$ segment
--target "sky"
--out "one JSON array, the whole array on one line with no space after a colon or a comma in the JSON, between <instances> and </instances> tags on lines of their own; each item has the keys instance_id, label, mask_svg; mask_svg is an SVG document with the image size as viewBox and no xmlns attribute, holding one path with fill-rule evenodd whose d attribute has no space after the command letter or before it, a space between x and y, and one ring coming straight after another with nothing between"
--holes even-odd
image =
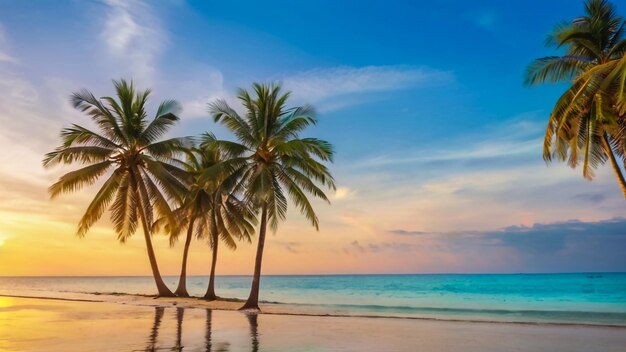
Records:
<instances>
[{"instance_id":1,"label":"sky","mask_svg":"<svg viewBox=\"0 0 626 352\"><path fill-rule=\"evenodd\" d=\"M501 1L236 1L16 1L0 0L0 269L0 275L150 275L145 246L140 232L124 245L118 243L106 214L82 240L75 236L76 226L96 187L50 200L46 188L71 167L42 168L43 155L59 145L59 130L70 123L89 124L88 118L70 107L69 94L86 87L97 96L113 95L111 79L132 78L137 86L153 89L150 104L153 115L160 100L174 98L182 103L181 122L171 131L172 136L196 135L210 130L221 138L233 138L224 127L214 124L206 111L206 104L221 97L236 105L235 90L255 82L279 82L292 93L291 105L312 104L318 111L319 124L304 134L331 141L337 152L331 168L339 188L330 194L332 205L314 201L321 224L318 232L292 207L285 223L267 240L263 274L574 272L578 271L626 271L626 204L608 166L600 169L592 182L583 179L582 172L557 162L546 165L541 154L543 134L551 108L566 85L523 86L525 68L535 58L559 53L544 46L545 36L560 22L582 14L582 2L569 0ZM256 237L252 243L241 243L236 251L221 251L217 274L252 274ZM180 268L182 244L170 247L164 235L154 234L156 253L162 273L176 275ZM200 276L209 272L210 250L205 242L194 241L187 273ZM620 3L617 10L626 16L626 6Z\"/></svg>"}]
</instances>

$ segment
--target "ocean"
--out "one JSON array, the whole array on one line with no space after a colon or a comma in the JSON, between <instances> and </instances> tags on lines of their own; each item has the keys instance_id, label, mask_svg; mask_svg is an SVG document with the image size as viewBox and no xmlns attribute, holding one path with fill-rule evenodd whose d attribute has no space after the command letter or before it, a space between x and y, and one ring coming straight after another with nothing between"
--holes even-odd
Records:
<instances>
[{"instance_id":1,"label":"ocean","mask_svg":"<svg viewBox=\"0 0 626 352\"><path fill-rule=\"evenodd\" d=\"M409 317L421 318L539 323L554 323L616 325L626 326L626 273L570 273L566 274L443 274L391 275L306 275L262 276L260 300L298 305L303 308L330 314ZM46 296L47 292L155 294L152 277L0 277L0 295L28 294L34 296ZM249 291L251 276L217 276L216 281L216 293L222 297L245 299ZM189 276L188 281L188 290L191 295L202 296L205 292L208 278L204 276ZM165 276L165 280L172 289L176 288L177 276Z\"/></svg>"}]
</instances>

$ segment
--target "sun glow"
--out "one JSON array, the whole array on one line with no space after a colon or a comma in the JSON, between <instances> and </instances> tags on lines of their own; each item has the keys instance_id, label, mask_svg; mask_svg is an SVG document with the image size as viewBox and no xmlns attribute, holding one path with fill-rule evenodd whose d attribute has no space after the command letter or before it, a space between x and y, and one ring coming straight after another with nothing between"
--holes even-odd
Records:
<instances>
[{"instance_id":1,"label":"sun glow","mask_svg":"<svg viewBox=\"0 0 626 352\"><path fill-rule=\"evenodd\" d=\"M10 297L0 297L0 308L4 308L9 307L12 305L13 301L14 300Z\"/></svg>"}]
</instances>

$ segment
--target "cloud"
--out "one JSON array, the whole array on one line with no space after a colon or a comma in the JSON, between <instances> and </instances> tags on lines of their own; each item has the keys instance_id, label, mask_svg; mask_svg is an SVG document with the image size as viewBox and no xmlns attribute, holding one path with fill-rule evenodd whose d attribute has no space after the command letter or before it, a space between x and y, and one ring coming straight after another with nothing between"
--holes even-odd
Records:
<instances>
[{"instance_id":1,"label":"cloud","mask_svg":"<svg viewBox=\"0 0 626 352\"><path fill-rule=\"evenodd\" d=\"M344 104L351 105L358 101L344 98L349 95L406 89L416 87L431 87L450 83L455 79L450 71L443 71L426 67L402 66L376 66L356 67L342 66L329 68L319 68L299 73L282 79L285 89L291 91L295 100L311 103L326 102L320 106L320 110L332 110L344 107ZM328 100L334 97L342 97L343 103Z\"/></svg>"},{"instance_id":2,"label":"cloud","mask_svg":"<svg viewBox=\"0 0 626 352\"><path fill-rule=\"evenodd\" d=\"M573 196L572 199L574 199L585 203L589 203L598 204L603 202L607 199L607 195L602 193L581 193L583 194L578 194Z\"/></svg>"},{"instance_id":3,"label":"cloud","mask_svg":"<svg viewBox=\"0 0 626 352\"><path fill-rule=\"evenodd\" d=\"M300 253L299 247L301 246L301 243L295 242L275 241L275 244L278 245L282 247L289 252L295 254Z\"/></svg>"},{"instance_id":4,"label":"cloud","mask_svg":"<svg viewBox=\"0 0 626 352\"><path fill-rule=\"evenodd\" d=\"M290 91L293 104L315 103L317 110L324 112L337 110L363 103L363 94L398 90L419 87L431 87L449 83L455 80L451 72L438 70L426 67L402 66L370 66L358 68L346 66L341 67L321 68L300 72L293 75L279 78L285 90ZM240 103L233 95L224 88L224 78L219 70L210 70L206 80L193 79L183 83L177 92L184 92L195 97L184 102L185 110L182 114L187 117L203 117L207 115L207 103L219 98L225 99L234 108L239 111ZM367 101L373 101L375 97L368 96Z\"/></svg>"},{"instance_id":5,"label":"cloud","mask_svg":"<svg viewBox=\"0 0 626 352\"><path fill-rule=\"evenodd\" d=\"M430 232L419 231L411 230L407 230L397 229L395 230L389 230L388 232L392 234L401 235L415 236L420 235L425 235L434 234Z\"/></svg>"},{"instance_id":6,"label":"cloud","mask_svg":"<svg viewBox=\"0 0 626 352\"><path fill-rule=\"evenodd\" d=\"M0 24L0 63L18 63L18 60L14 57L9 54L7 46L7 40L5 32L3 27L1 23Z\"/></svg>"},{"instance_id":7,"label":"cloud","mask_svg":"<svg viewBox=\"0 0 626 352\"><path fill-rule=\"evenodd\" d=\"M528 226L519 225L509 226L494 230L432 232L409 229L399 229L381 232L369 237L359 237L343 246L342 251L345 255L362 257L362 260L372 260L376 254L385 253L385 259L380 260L380 267L386 267L384 271L405 272L556 272L589 271L626 271L626 218L612 218L593 221L574 220L557 222L538 223Z\"/></svg>"},{"instance_id":8,"label":"cloud","mask_svg":"<svg viewBox=\"0 0 626 352\"><path fill-rule=\"evenodd\" d=\"M451 72L438 70L425 67L403 66L370 66L359 68L342 66L340 67L322 68L296 73L291 76L279 78L285 90L291 92L292 102L296 104L315 103L317 110L324 112L337 110L363 103L363 94L398 90L419 87L431 87L450 83L455 79ZM240 110L240 102L229 92L224 87L224 78L219 70L210 70L206 80L190 80L184 83L182 91L195 97L184 102L185 109L184 116L193 117L207 116L207 103L219 98L225 99L236 110ZM368 96L367 101L373 101L375 97ZM190 86L195 86L195 90L188 90Z\"/></svg>"},{"instance_id":9,"label":"cloud","mask_svg":"<svg viewBox=\"0 0 626 352\"><path fill-rule=\"evenodd\" d=\"M580 267L589 270L593 268L614 268L611 270L626 270L626 218L613 218L596 221L571 220L563 222L543 223L536 223L531 226L515 225L496 230L480 231L456 231L440 233L431 233L446 247L445 251L456 253L461 256L479 255L501 257L493 253L506 251L522 270L530 270L536 268L543 271L560 270L555 268L563 267L568 268ZM387 232L398 235L423 235L427 232L409 230L393 230Z\"/></svg>"},{"instance_id":10,"label":"cloud","mask_svg":"<svg viewBox=\"0 0 626 352\"><path fill-rule=\"evenodd\" d=\"M356 240L351 242L350 242L348 246L344 247L344 253L357 253L361 254L366 253L379 253L389 251L396 251L405 252L411 249L412 245L404 243L392 242L373 242L362 244Z\"/></svg>"},{"instance_id":11,"label":"cloud","mask_svg":"<svg viewBox=\"0 0 626 352\"><path fill-rule=\"evenodd\" d=\"M357 191L349 188L347 187L338 187L335 192L330 198L333 200L344 200L353 198L356 195Z\"/></svg>"},{"instance_id":12,"label":"cloud","mask_svg":"<svg viewBox=\"0 0 626 352\"><path fill-rule=\"evenodd\" d=\"M385 165L435 163L436 162L467 161L481 159L487 159L535 153L541 144L542 139L531 139L533 140L511 141L496 141L490 140L477 142L467 148L454 149L429 152L423 151L417 154L399 157L395 157L388 155L375 156L361 163L357 166L370 167L376 167Z\"/></svg>"},{"instance_id":13,"label":"cloud","mask_svg":"<svg viewBox=\"0 0 626 352\"><path fill-rule=\"evenodd\" d=\"M564 249L569 242L574 241L580 241L585 242L589 240L600 239L618 239L622 245L622 250L626 250L626 218L616 218L592 222L585 222L577 220L544 224L535 224L531 226L511 226L497 231L479 232L474 235L489 240L496 239L500 241L499 245L511 247L520 250L545 252L546 251L555 251Z\"/></svg>"},{"instance_id":14,"label":"cloud","mask_svg":"<svg viewBox=\"0 0 626 352\"><path fill-rule=\"evenodd\" d=\"M200 118L209 119L208 104L218 99L225 99L234 108L239 108L242 104L234 97L232 93L227 91L224 86L224 77L220 70L208 67L195 67L193 77L188 77L180 82L171 84L173 88L172 94L179 96L190 97L181 102L184 108L181 117L184 118Z\"/></svg>"},{"instance_id":15,"label":"cloud","mask_svg":"<svg viewBox=\"0 0 626 352\"><path fill-rule=\"evenodd\" d=\"M118 65L121 75L130 75L134 78L146 82L151 83L156 70L155 67L158 55L165 46L166 34L161 28L150 7L141 1L137 0L124 1L120 0L104 0L109 7L101 34L102 38L106 45L106 53L111 55ZM131 72L126 72L128 66Z\"/></svg>"},{"instance_id":16,"label":"cloud","mask_svg":"<svg viewBox=\"0 0 626 352\"><path fill-rule=\"evenodd\" d=\"M431 150L425 149L399 153L394 151L372 156L356 161L352 167L367 168L394 165L409 165L428 164L448 162L470 162L480 160L491 160L501 158L508 159L533 154L540 155L543 138L538 136L543 124L536 122L535 116L538 112L528 112L511 118L496 126L481 131L479 135L466 134L453 140L443 141L442 145L463 146L463 148L456 147L452 149L438 147Z\"/></svg>"}]
</instances>

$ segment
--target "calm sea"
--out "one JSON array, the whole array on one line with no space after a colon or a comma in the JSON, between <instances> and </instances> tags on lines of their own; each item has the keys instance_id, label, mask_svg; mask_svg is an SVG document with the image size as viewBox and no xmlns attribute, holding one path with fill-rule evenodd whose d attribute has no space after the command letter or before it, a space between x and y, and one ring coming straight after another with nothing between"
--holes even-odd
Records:
<instances>
[{"instance_id":1,"label":"calm sea","mask_svg":"<svg viewBox=\"0 0 626 352\"><path fill-rule=\"evenodd\" d=\"M582 323L616 325L626 325L626 273L574 273L570 274L498 274L392 275L263 276L262 281L261 300L301 305L304 310L308 308L338 314L401 316L450 319L532 322ZM45 295L46 291L65 292L155 294L154 284L151 277L0 277L0 294L13 294L26 291ZM246 298L252 278L245 276L219 276L216 281L216 293L222 297ZM188 277L188 289L191 295L204 295L208 278L203 276ZM165 277L166 281L171 288L175 288L177 277Z\"/></svg>"}]
</instances>

